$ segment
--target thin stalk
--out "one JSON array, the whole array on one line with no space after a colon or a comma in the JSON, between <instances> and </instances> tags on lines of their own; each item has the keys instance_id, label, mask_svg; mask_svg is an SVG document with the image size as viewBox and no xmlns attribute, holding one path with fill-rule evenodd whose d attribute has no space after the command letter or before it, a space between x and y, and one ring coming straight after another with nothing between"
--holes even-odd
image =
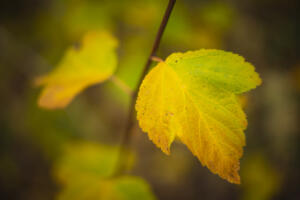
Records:
<instances>
[{"instance_id":1,"label":"thin stalk","mask_svg":"<svg viewBox=\"0 0 300 200\"><path fill-rule=\"evenodd\" d=\"M126 127L125 130L121 143L119 159L116 171L116 175L118 175L123 174L126 169L126 162L128 155L128 149L130 145L131 137L132 139L133 129L136 121L135 116L135 103L136 101L139 88L151 65L153 58L157 57L156 56L156 53L158 49L164 32L170 16L174 7L176 0L169 0L169 2L161 23L154 42L151 52L143 69L142 75L141 75L136 89L133 91L130 104L129 110Z\"/></svg>"}]
</instances>

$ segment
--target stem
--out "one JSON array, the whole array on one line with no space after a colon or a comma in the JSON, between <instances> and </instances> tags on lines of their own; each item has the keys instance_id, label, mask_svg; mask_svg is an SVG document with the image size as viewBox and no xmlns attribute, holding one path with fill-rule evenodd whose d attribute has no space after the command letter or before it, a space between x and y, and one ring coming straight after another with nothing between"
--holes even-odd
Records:
<instances>
[{"instance_id":1,"label":"stem","mask_svg":"<svg viewBox=\"0 0 300 200\"><path fill-rule=\"evenodd\" d=\"M142 74L137 85L137 88L133 91L130 104L127 122L124 135L121 144L120 151L120 155L116 171L116 174L123 174L126 169L126 158L128 157L127 152L128 154L128 148L130 145L131 138L133 133L133 129L135 124L135 103L136 101L139 88L151 65L153 57L155 57L160 44L161 40L162 37L170 16L175 4L176 0L169 0L169 2L163 18L161 23L157 34L153 45L152 50L144 67L143 70Z\"/></svg>"},{"instance_id":2,"label":"stem","mask_svg":"<svg viewBox=\"0 0 300 200\"><path fill-rule=\"evenodd\" d=\"M110 76L112 77L110 78L113 83L117 86L124 92L129 96L133 95L132 94L132 91L130 87L125 83L117 77L113 75L114 76Z\"/></svg>"}]
</instances>

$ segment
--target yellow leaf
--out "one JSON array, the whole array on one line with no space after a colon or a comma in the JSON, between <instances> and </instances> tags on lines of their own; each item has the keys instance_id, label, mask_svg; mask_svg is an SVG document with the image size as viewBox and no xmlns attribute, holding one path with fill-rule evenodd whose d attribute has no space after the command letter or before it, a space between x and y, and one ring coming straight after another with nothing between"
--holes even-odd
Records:
<instances>
[{"instance_id":1,"label":"yellow leaf","mask_svg":"<svg viewBox=\"0 0 300 200\"><path fill-rule=\"evenodd\" d=\"M117 60L115 50L117 46L117 40L107 32L99 31L95 31L91 32L88 32L84 37L80 47L72 47L67 50L65 55L55 69L46 76L38 78L37 83L40 85L45 85L45 87L42 91L38 102L39 106L50 109L63 108L69 104L74 97L88 86L102 82L108 79L113 73L117 64Z\"/></svg>"},{"instance_id":2,"label":"yellow leaf","mask_svg":"<svg viewBox=\"0 0 300 200\"><path fill-rule=\"evenodd\" d=\"M232 183L240 183L239 168L239 160L243 153L243 147L245 144L245 138L243 130L247 127L247 120L236 95L254 88L261 83L261 81L253 66L238 55L218 50L203 50L184 53L176 53L169 56L165 62L161 62L157 66L153 68L145 78L140 88L136 104L137 118L142 129L147 132L150 139L168 155L170 152L170 146L176 136L178 137L200 161L202 165L206 166L213 172Z\"/></svg>"},{"instance_id":3,"label":"yellow leaf","mask_svg":"<svg viewBox=\"0 0 300 200\"><path fill-rule=\"evenodd\" d=\"M246 108L248 106L249 102L249 96L247 95L239 95L238 98L239 103L240 103L242 108Z\"/></svg>"}]
</instances>

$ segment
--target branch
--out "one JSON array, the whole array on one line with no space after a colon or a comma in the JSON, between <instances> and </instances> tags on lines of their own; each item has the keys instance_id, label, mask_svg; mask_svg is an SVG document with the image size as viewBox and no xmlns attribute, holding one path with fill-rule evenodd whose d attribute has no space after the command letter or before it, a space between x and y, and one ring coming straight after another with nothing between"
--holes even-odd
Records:
<instances>
[{"instance_id":1,"label":"branch","mask_svg":"<svg viewBox=\"0 0 300 200\"><path fill-rule=\"evenodd\" d=\"M169 2L155 39L152 50L145 65L143 69L143 72L141 76L137 85L137 87L133 92L130 104L129 110L126 127L124 135L121 143L119 159L116 171L116 175L122 174L125 172L126 168L126 159L128 156L128 147L129 147L135 123L135 103L136 101L139 88L151 65L153 58L157 57L156 56L156 53L159 47L161 40L162 37L170 16L175 4L176 0L169 0Z\"/></svg>"}]
</instances>

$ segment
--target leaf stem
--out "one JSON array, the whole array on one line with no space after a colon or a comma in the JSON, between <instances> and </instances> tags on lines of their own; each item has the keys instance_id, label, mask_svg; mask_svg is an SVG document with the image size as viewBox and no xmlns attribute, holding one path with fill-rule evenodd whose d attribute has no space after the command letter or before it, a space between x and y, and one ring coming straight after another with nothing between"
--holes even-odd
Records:
<instances>
[{"instance_id":1,"label":"leaf stem","mask_svg":"<svg viewBox=\"0 0 300 200\"><path fill-rule=\"evenodd\" d=\"M159 62L163 62L163 59L160 58L156 56L152 56L151 59L152 61Z\"/></svg>"},{"instance_id":2,"label":"leaf stem","mask_svg":"<svg viewBox=\"0 0 300 200\"><path fill-rule=\"evenodd\" d=\"M154 42L151 52L143 69L142 75L141 75L136 88L133 92L132 95L129 110L126 127L125 126L125 131L121 142L119 159L117 164L116 175L118 175L123 174L126 170L126 162L128 155L128 150L132 136L136 120L135 119L135 103L136 101L139 88L150 67L153 60L156 56L156 53L158 49L164 32L170 16L174 7L176 0L169 0L169 2L161 23Z\"/></svg>"},{"instance_id":3,"label":"leaf stem","mask_svg":"<svg viewBox=\"0 0 300 200\"><path fill-rule=\"evenodd\" d=\"M114 75L112 75L110 79L110 80L124 92L129 96L132 96L132 92L133 93L130 87L125 83L117 77Z\"/></svg>"}]
</instances>

